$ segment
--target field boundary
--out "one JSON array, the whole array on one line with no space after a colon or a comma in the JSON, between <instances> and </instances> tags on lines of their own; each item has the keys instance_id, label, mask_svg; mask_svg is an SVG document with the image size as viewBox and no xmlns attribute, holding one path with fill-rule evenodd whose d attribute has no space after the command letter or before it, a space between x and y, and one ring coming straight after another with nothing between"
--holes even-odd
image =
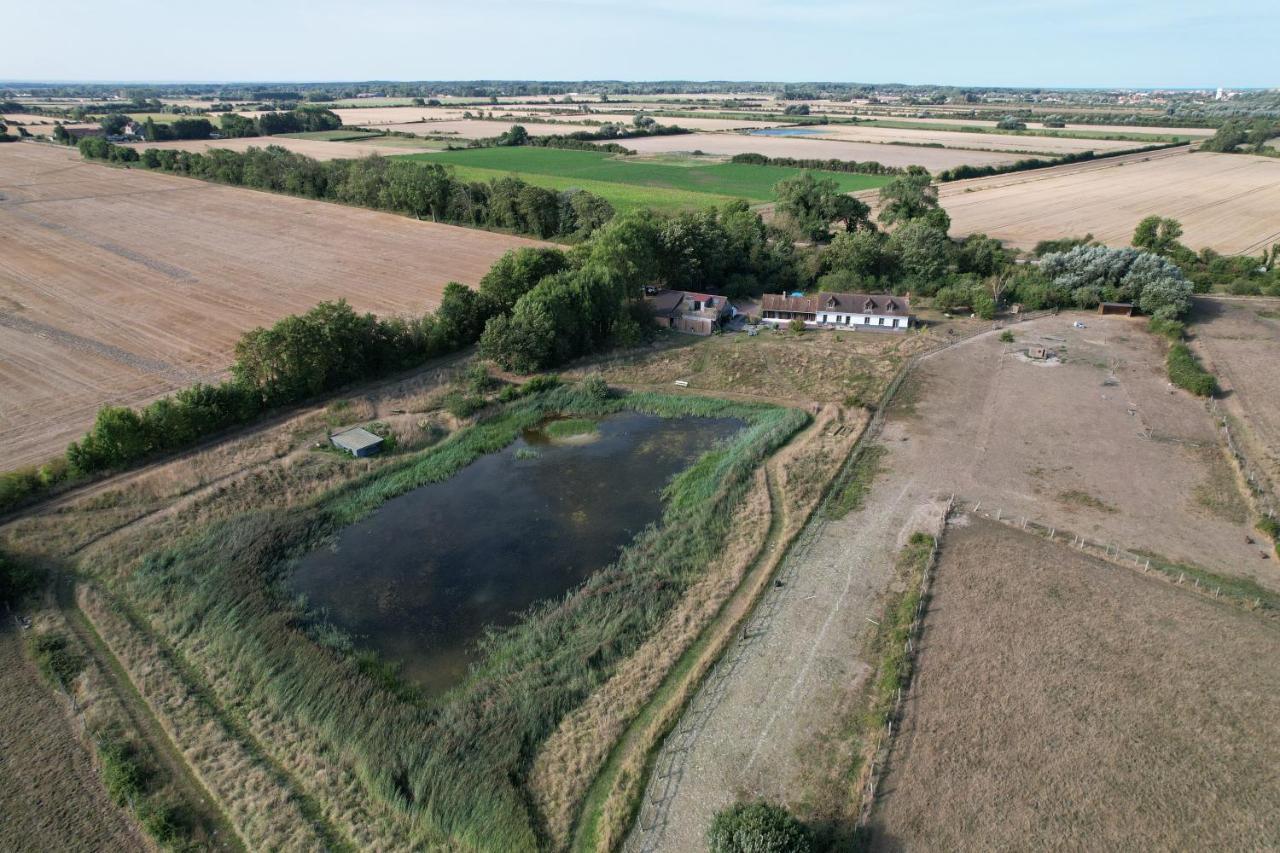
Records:
<instances>
[{"instance_id":1,"label":"field boundary","mask_svg":"<svg viewBox=\"0 0 1280 853\"><path fill-rule=\"evenodd\" d=\"M1113 565L1144 574L1207 598L1221 600L1251 612L1271 618L1280 618L1280 594L1260 587L1248 579L1227 578L1197 567L1172 561L1151 552L1129 550L1116 544L1086 537L1063 528L1041 522L1025 515L1005 515L1002 508L988 506L984 512L982 499L967 507L964 498L957 498L956 511L964 511L1077 549Z\"/></svg>"},{"instance_id":2,"label":"field boundary","mask_svg":"<svg viewBox=\"0 0 1280 853\"><path fill-rule=\"evenodd\" d=\"M918 653L919 640L928 606L931 584L937 563L937 557L948 521L955 507L955 497L952 493L942 517L940 535L934 535L932 549L922 569L918 601L904 643L904 658L908 665L905 684L900 686L888 713L885 727L879 730L875 742L863 750L870 755L865 772L865 781L861 787L854 833L861 832L868 825L875 799L875 793L892 752L895 721L900 720L905 699L909 697L915 674L915 660Z\"/></svg>"}]
</instances>

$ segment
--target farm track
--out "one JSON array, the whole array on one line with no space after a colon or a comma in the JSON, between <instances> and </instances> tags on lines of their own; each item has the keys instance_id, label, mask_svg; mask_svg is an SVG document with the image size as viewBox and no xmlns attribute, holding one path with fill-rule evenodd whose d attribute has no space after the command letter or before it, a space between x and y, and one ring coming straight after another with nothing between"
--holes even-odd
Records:
<instances>
[{"instance_id":1,"label":"farm track","mask_svg":"<svg viewBox=\"0 0 1280 853\"><path fill-rule=\"evenodd\" d=\"M132 727L146 743L181 794L184 805L198 810L209 824L215 827L222 842L218 850L247 851L247 847L213 796L199 781L177 746L171 739L120 663L104 642L92 623L75 602L74 583L70 578L59 579L56 595L59 607L65 615L67 624L104 675L112 692L118 699Z\"/></svg>"}]
</instances>

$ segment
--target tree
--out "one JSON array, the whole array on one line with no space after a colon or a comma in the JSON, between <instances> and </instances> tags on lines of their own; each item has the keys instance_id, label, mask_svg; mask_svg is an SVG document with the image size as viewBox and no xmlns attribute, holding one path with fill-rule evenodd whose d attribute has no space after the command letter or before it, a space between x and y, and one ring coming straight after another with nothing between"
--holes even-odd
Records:
<instances>
[{"instance_id":1,"label":"tree","mask_svg":"<svg viewBox=\"0 0 1280 853\"><path fill-rule=\"evenodd\" d=\"M799 236L812 241L825 241L830 235L830 224L835 221L842 221L849 231L861 224L869 225L869 209L864 203L842 193L833 178L816 178L807 170L794 177L782 180L775 185L774 190L778 212L792 223Z\"/></svg>"},{"instance_id":2,"label":"tree","mask_svg":"<svg viewBox=\"0 0 1280 853\"><path fill-rule=\"evenodd\" d=\"M72 140L71 136L61 122L57 122L54 126L52 134L52 138L57 142L63 144L70 144Z\"/></svg>"},{"instance_id":3,"label":"tree","mask_svg":"<svg viewBox=\"0 0 1280 853\"><path fill-rule=\"evenodd\" d=\"M499 136L496 144L499 146L520 146L528 144L529 138L529 134L524 126L517 124L511 126L508 130Z\"/></svg>"},{"instance_id":4,"label":"tree","mask_svg":"<svg viewBox=\"0 0 1280 853\"><path fill-rule=\"evenodd\" d=\"M1177 220L1154 215L1144 218L1136 227L1131 243L1135 247L1148 250L1159 255L1166 255L1179 246L1178 239L1183 233L1181 225Z\"/></svg>"},{"instance_id":5,"label":"tree","mask_svg":"<svg viewBox=\"0 0 1280 853\"><path fill-rule=\"evenodd\" d=\"M1014 116L1005 116L996 123L996 128L1000 130L1026 130L1026 123Z\"/></svg>"},{"instance_id":6,"label":"tree","mask_svg":"<svg viewBox=\"0 0 1280 853\"><path fill-rule=\"evenodd\" d=\"M1176 319L1189 309L1193 285L1185 277L1180 268L1168 259L1148 252L1141 252L1131 248L1113 249L1101 246L1082 246L1063 253L1052 253L1042 258L1041 271L1049 280L1052 290L1079 307L1090 307L1102 301L1134 302L1145 312L1163 319Z\"/></svg>"},{"instance_id":7,"label":"tree","mask_svg":"<svg viewBox=\"0 0 1280 853\"><path fill-rule=\"evenodd\" d=\"M873 282L892 275L895 259L888 239L882 232L868 231L852 231L836 235L829 248L822 256L825 267L833 272L848 272L862 280Z\"/></svg>"},{"instance_id":8,"label":"tree","mask_svg":"<svg viewBox=\"0 0 1280 853\"><path fill-rule=\"evenodd\" d=\"M102 119L101 124L102 129L107 135L112 136L120 134L129 122L129 116L123 113L111 113Z\"/></svg>"},{"instance_id":9,"label":"tree","mask_svg":"<svg viewBox=\"0 0 1280 853\"><path fill-rule=\"evenodd\" d=\"M971 272L983 277L994 275L1008 266L1010 261L1000 241L982 234L972 234L960 243L957 253L957 266L961 273Z\"/></svg>"},{"instance_id":10,"label":"tree","mask_svg":"<svg viewBox=\"0 0 1280 853\"><path fill-rule=\"evenodd\" d=\"M946 273L950 260L951 244L944 231L934 227L924 220L911 220L900 226L891 236L891 241L901 269L905 276L921 284L923 290L929 291Z\"/></svg>"},{"instance_id":11,"label":"tree","mask_svg":"<svg viewBox=\"0 0 1280 853\"><path fill-rule=\"evenodd\" d=\"M950 226L950 219L938 203L938 191L927 171L912 171L891 181L882 188L879 195L881 206L879 217L881 223L888 225L900 224L920 219L945 232Z\"/></svg>"},{"instance_id":12,"label":"tree","mask_svg":"<svg viewBox=\"0 0 1280 853\"><path fill-rule=\"evenodd\" d=\"M523 248L505 253L490 269L480 282L478 290L499 313L507 313L511 311L520 297L532 289L543 279L568 268L568 259L561 250L549 248Z\"/></svg>"},{"instance_id":13,"label":"tree","mask_svg":"<svg viewBox=\"0 0 1280 853\"><path fill-rule=\"evenodd\" d=\"M709 853L810 853L813 844L810 830L784 808L763 802L736 804L717 813L708 832Z\"/></svg>"}]
</instances>

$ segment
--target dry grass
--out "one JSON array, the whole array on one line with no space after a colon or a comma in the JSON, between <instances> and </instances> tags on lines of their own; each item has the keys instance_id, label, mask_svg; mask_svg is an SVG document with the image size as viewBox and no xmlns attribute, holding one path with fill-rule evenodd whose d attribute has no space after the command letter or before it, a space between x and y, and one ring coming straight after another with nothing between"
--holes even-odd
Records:
<instances>
[{"instance_id":1,"label":"dry grass","mask_svg":"<svg viewBox=\"0 0 1280 853\"><path fill-rule=\"evenodd\" d=\"M25 143L0 146L0 383L1 469L42 462L84 431L103 403L139 404L194 381L220 378L231 359L232 346L242 333L328 299L349 298L356 310L419 315L435 306L447 281L475 284L503 252L535 241L342 206L221 186L183 178L80 162L74 149Z\"/></svg>"},{"instance_id":2,"label":"dry grass","mask_svg":"<svg viewBox=\"0 0 1280 853\"><path fill-rule=\"evenodd\" d=\"M80 606L129 676L173 741L181 745L184 757L200 782L219 799L249 849L314 850L325 845L325 838L315 831L297 801L296 792L258 755L256 745L247 744L222 722L208 704L186 681L153 640L136 628L91 587L81 586L78 597Z\"/></svg>"},{"instance_id":3,"label":"dry grass","mask_svg":"<svg viewBox=\"0 0 1280 853\"><path fill-rule=\"evenodd\" d=\"M873 818L873 849L1264 849L1280 837L1280 792L1273 783L1280 743L1274 736L1271 711L1280 701L1280 670L1273 663L1278 634L1274 623L991 522L967 516L947 533L937 569L916 681Z\"/></svg>"},{"instance_id":4,"label":"dry grass","mask_svg":"<svg viewBox=\"0 0 1280 853\"><path fill-rule=\"evenodd\" d=\"M832 402L850 406L873 404L904 359L936 343L941 333L935 329L898 335L851 332L809 331L797 336L790 332L764 331L752 338L742 333L701 337L668 333L659 345L592 362L574 373L599 370L611 384L672 391L676 380L687 380L690 391L726 396L754 397L801 405Z\"/></svg>"},{"instance_id":5,"label":"dry grass","mask_svg":"<svg viewBox=\"0 0 1280 853\"><path fill-rule=\"evenodd\" d=\"M1128 246L1136 223L1149 214L1175 217L1184 226L1183 242L1196 249L1207 247L1229 254L1258 252L1278 239L1275 211L1280 207L1280 159L1246 155L1194 153L1179 149L943 184L940 196L944 207L951 217L953 237L982 232L1016 248L1029 249L1041 240L1088 233L1107 245Z\"/></svg>"},{"instance_id":6,"label":"dry grass","mask_svg":"<svg viewBox=\"0 0 1280 853\"><path fill-rule=\"evenodd\" d=\"M101 674L91 667L79 676L74 691L84 710L81 718L69 719L67 702L42 682L33 665L23 657L22 637L7 616L0 625L0 708L4 723L0 728L0 814L0 850L126 850L151 849L149 844L122 811L112 804L96 772L90 746L83 735L86 718L96 726L118 718L118 704L103 688ZM38 620L33 630L55 630L61 627L52 616Z\"/></svg>"},{"instance_id":7,"label":"dry grass","mask_svg":"<svg viewBox=\"0 0 1280 853\"><path fill-rule=\"evenodd\" d=\"M769 475L777 484L772 495L773 515L768 537L749 568L744 582L723 603L719 614L667 680L615 750L616 772L597 779L599 812L592 811L598 803L589 802L582 819L592 825L580 827L574 846L580 850L608 851L618 849L629 831L648 776L650 764L663 739L675 725L712 668L735 638L768 586L791 543L809 519L831 477L835 475L865 425L865 419L836 434L835 426L845 423L845 413L833 405L821 408L813 425L803 438L782 448L768 463ZM823 460L826 465L811 466L809 459Z\"/></svg>"}]
</instances>

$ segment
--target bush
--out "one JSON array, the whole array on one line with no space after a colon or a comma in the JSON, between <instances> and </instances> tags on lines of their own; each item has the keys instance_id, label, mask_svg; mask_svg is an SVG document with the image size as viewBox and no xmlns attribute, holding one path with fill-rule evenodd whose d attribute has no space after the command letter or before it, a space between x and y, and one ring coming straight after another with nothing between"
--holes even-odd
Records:
<instances>
[{"instance_id":1,"label":"bush","mask_svg":"<svg viewBox=\"0 0 1280 853\"><path fill-rule=\"evenodd\" d=\"M803 319L799 318L793 318L788 325L789 329L794 333L798 335L804 332L805 328L805 323Z\"/></svg>"},{"instance_id":2,"label":"bush","mask_svg":"<svg viewBox=\"0 0 1280 853\"><path fill-rule=\"evenodd\" d=\"M43 580L43 572L28 563L15 559L4 552L0 552L0 604L14 604L37 589Z\"/></svg>"},{"instance_id":3,"label":"bush","mask_svg":"<svg viewBox=\"0 0 1280 853\"><path fill-rule=\"evenodd\" d=\"M66 688L80 673L84 667L84 660L68 647L68 639L64 636L55 632L36 636L29 641L32 654L41 673L53 684Z\"/></svg>"},{"instance_id":4,"label":"bush","mask_svg":"<svg viewBox=\"0 0 1280 853\"><path fill-rule=\"evenodd\" d=\"M125 741L115 736L107 735L98 742L98 753L102 768L102 776L104 784L113 801L120 805L134 800L144 793L148 776L134 747Z\"/></svg>"},{"instance_id":5,"label":"bush","mask_svg":"<svg viewBox=\"0 0 1280 853\"><path fill-rule=\"evenodd\" d=\"M1005 329L999 337L1000 341L1004 343L1012 343L1015 341L1015 337L1012 331Z\"/></svg>"},{"instance_id":6,"label":"bush","mask_svg":"<svg viewBox=\"0 0 1280 853\"><path fill-rule=\"evenodd\" d=\"M607 383L599 373L592 373L584 378L580 384L580 391L590 400L598 402L607 400L611 395L611 391Z\"/></svg>"},{"instance_id":7,"label":"bush","mask_svg":"<svg viewBox=\"0 0 1280 853\"><path fill-rule=\"evenodd\" d=\"M810 830L784 808L763 802L739 803L717 813L708 834L710 853L808 853L812 848L812 838Z\"/></svg>"},{"instance_id":8,"label":"bush","mask_svg":"<svg viewBox=\"0 0 1280 853\"><path fill-rule=\"evenodd\" d=\"M1152 316L1148 321L1148 330L1169 340L1176 343L1182 340L1186 325L1181 321Z\"/></svg>"},{"instance_id":9,"label":"bush","mask_svg":"<svg viewBox=\"0 0 1280 853\"><path fill-rule=\"evenodd\" d=\"M484 408L487 403L484 397L455 391L447 395L444 399L444 408L455 417L461 419L467 418Z\"/></svg>"},{"instance_id":10,"label":"bush","mask_svg":"<svg viewBox=\"0 0 1280 853\"><path fill-rule=\"evenodd\" d=\"M1209 397L1217 391L1216 379L1206 370L1185 343L1176 343L1171 347L1167 357L1167 367L1169 378L1174 384L1198 396Z\"/></svg>"}]
</instances>

